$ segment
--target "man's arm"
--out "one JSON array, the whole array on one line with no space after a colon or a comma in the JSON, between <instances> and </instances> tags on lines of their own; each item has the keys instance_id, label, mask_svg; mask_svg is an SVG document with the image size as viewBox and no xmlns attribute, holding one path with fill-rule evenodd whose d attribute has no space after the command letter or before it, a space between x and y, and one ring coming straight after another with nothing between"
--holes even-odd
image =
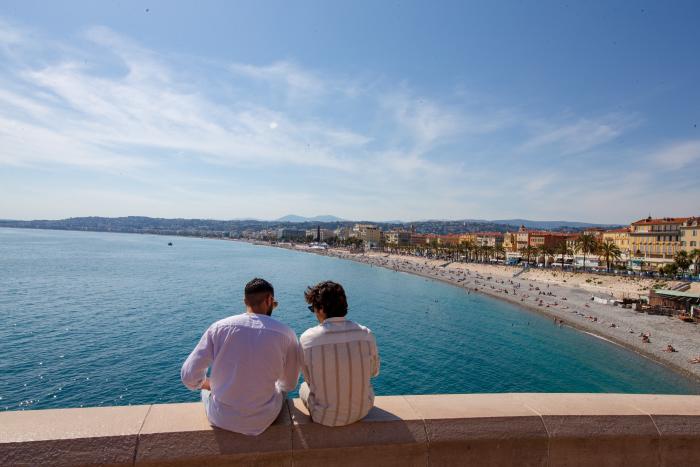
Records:
<instances>
[{"instance_id":1,"label":"man's arm","mask_svg":"<svg viewBox=\"0 0 700 467\"><path fill-rule=\"evenodd\" d=\"M288 392L294 390L296 387L298 382L301 363L301 350L299 344L295 335L290 337L290 342L287 348L283 373L279 380L280 389Z\"/></svg>"},{"instance_id":2,"label":"man's arm","mask_svg":"<svg viewBox=\"0 0 700 467\"><path fill-rule=\"evenodd\" d=\"M371 376L375 377L379 375L380 367L380 360L378 350L376 343L376 340L373 334L370 335L371 339L369 341L370 346L371 368Z\"/></svg>"},{"instance_id":3,"label":"man's arm","mask_svg":"<svg viewBox=\"0 0 700 467\"><path fill-rule=\"evenodd\" d=\"M197 345L183 364L181 371L181 379L184 385L192 390L203 389L209 389L209 381L206 377L207 370L213 359L213 348L212 331L210 327L203 335Z\"/></svg>"}]
</instances>

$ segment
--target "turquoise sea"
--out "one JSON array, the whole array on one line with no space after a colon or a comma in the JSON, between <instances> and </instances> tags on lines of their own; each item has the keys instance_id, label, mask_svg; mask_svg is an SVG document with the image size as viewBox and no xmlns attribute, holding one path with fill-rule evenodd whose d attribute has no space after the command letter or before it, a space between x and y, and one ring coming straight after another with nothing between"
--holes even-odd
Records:
<instances>
[{"instance_id":1,"label":"turquoise sea","mask_svg":"<svg viewBox=\"0 0 700 467\"><path fill-rule=\"evenodd\" d=\"M243 311L242 288L251 277L260 276L272 281L280 305L273 316L291 326L298 334L316 324L303 299L304 287L329 278L344 284L350 304L349 318L370 327L376 334L382 361L381 375L373 383L378 395L487 392L614 392L699 394L700 385L636 354L583 333L553 325L552 320L507 303L419 277L332 258L237 242L203 239L108 233L0 229L0 408L7 410L195 401L199 396L180 385L179 367L208 325L214 321Z\"/></svg>"}]
</instances>

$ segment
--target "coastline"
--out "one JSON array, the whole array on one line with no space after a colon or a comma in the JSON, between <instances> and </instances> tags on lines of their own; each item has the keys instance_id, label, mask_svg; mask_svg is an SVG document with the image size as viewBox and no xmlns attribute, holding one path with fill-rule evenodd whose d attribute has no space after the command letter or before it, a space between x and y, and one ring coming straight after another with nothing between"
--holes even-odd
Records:
<instances>
[{"instance_id":1,"label":"coastline","mask_svg":"<svg viewBox=\"0 0 700 467\"><path fill-rule=\"evenodd\" d=\"M513 274L521 269L509 266L474 263L449 263L417 257L374 252L368 253L351 253L343 249L314 250L301 246L282 245L253 240L210 237L200 237L206 239L235 241L262 246L279 248L358 262L440 281L471 292L478 292L510 303L547 317L560 320L564 325L623 347L685 376L696 383L700 383L700 364L690 364L688 360L700 355L700 325L684 323L668 317L648 315L617 307L595 303L590 300L593 295L606 298L632 296L641 290L638 285L617 290L606 290L605 286L589 284L585 277L589 276L600 280L601 276L585 273L564 273L533 269L513 279ZM554 292L555 296L540 296L546 303L540 307L529 285ZM579 288L543 277L554 274L578 279ZM515 296L503 292L512 286L509 281L519 283L523 294L528 295L527 300L520 294ZM640 332L651 332L652 344L643 344L639 336ZM677 349L677 353L668 353L660 350L670 343ZM558 299L568 308L552 306L552 300ZM137 232L101 232L97 233L111 233L132 234ZM610 322L618 324L614 329L607 326ZM138 233L144 235L161 235L156 233ZM635 333L625 332L629 326ZM598 318L593 322L588 316Z\"/></svg>"},{"instance_id":2,"label":"coastline","mask_svg":"<svg viewBox=\"0 0 700 467\"><path fill-rule=\"evenodd\" d=\"M538 270L529 271L516 278L511 277L520 268L473 263L451 263L423 258L376 252L364 253L351 253L345 250L334 248L322 250L275 245L261 242L246 242L264 246L268 246L348 260L436 280L472 292L477 292L521 307L556 320L564 325L625 348L680 373L700 384L700 365L687 362L700 354L700 330L697 324L684 323L677 319L664 316L649 315L620 307L596 303L591 300L592 295L607 298L617 295L629 295L629 287L603 295L604 291L595 292L543 280L542 274L551 273ZM651 333L651 343L642 343L640 333ZM673 353L663 351L667 344L672 344L678 351ZM580 276L588 273L575 273Z\"/></svg>"}]
</instances>

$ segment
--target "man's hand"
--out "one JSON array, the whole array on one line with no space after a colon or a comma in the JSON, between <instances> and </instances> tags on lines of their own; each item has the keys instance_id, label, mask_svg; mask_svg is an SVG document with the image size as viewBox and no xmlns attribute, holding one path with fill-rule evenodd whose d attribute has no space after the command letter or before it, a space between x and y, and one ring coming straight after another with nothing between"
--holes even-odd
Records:
<instances>
[{"instance_id":1,"label":"man's hand","mask_svg":"<svg viewBox=\"0 0 700 467\"><path fill-rule=\"evenodd\" d=\"M207 378L206 377L204 381L202 384L200 389L205 390L211 390L210 384L210 380Z\"/></svg>"}]
</instances>

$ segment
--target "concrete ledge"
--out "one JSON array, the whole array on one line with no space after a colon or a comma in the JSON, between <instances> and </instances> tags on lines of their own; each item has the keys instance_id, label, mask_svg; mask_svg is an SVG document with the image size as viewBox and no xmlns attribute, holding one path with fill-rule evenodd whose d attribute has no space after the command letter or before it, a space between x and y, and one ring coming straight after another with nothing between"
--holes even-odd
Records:
<instances>
[{"instance_id":1,"label":"concrete ledge","mask_svg":"<svg viewBox=\"0 0 700 467\"><path fill-rule=\"evenodd\" d=\"M86 464L115 465L125 465L133 463L139 432L145 420L150 406L134 406L130 407L116 407L5 412L0 413L0 465L49 465L62 466Z\"/></svg>"},{"instance_id":2,"label":"concrete ledge","mask_svg":"<svg viewBox=\"0 0 700 467\"><path fill-rule=\"evenodd\" d=\"M299 400L290 400L274 424L259 437L251 437L209 427L201 403L13 412L0 412L0 465L139 465L162 466L211 465L401 465L563 465L600 467L626 464L638 466L700 466L700 396L588 394L466 394L462 395L401 396L377 397L375 407L364 420L345 427L329 428L313 423Z\"/></svg>"}]
</instances>

